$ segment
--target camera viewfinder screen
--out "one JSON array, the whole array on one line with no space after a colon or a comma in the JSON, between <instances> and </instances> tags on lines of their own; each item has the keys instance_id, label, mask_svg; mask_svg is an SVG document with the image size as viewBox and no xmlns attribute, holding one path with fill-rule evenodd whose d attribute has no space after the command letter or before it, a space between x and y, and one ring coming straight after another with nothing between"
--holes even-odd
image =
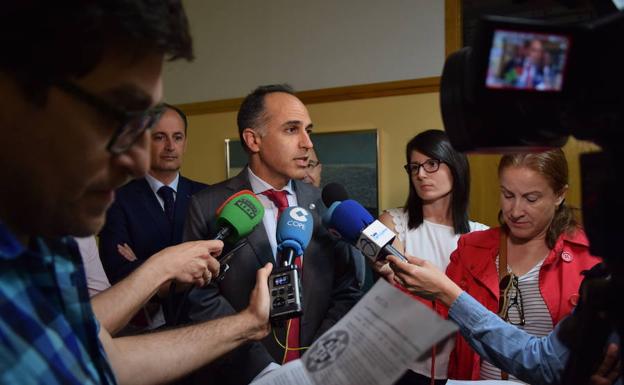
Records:
<instances>
[{"instance_id":1,"label":"camera viewfinder screen","mask_svg":"<svg viewBox=\"0 0 624 385\"><path fill-rule=\"evenodd\" d=\"M570 45L570 38L563 35L546 34L505 30L495 30L490 54L486 79L486 87L494 89L505 89L547 91L555 92L561 90L563 85L566 62L568 58Z\"/></svg>"}]
</instances>

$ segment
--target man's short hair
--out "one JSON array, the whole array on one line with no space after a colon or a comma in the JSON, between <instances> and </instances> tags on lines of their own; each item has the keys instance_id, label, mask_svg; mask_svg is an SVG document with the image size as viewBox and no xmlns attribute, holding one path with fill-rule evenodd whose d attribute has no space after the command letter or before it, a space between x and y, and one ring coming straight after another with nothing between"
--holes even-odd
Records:
<instances>
[{"instance_id":1,"label":"man's short hair","mask_svg":"<svg viewBox=\"0 0 624 385\"><path fill-rule=\"evenodd\" d=\"M274 85L259 86L255 90L245 97L239 109L237 116L237 122L241 144L246 151L250 151L243 138L243 131L247 128L258 128L263 124L265 104L264 101L266 95L277 92L286 93L291 95L295 95L293 88L287 84L278 84Z\"/></svg>"},{"instance_id":2,"label":"man's short hair","mask_svg":"<svg viewBox=\"0 0 624 385\"><path fill-rule=\"evenodd\" d=\"M164 103L165 106L170 109L174 111L182 119L184 127L184 132L186 137L187 132L188 122L187 117L183 111L179 108L173 105L166 103Z\"/></svg>"},{"instance_id":3,"label":"man's short hair","mask_svg":"<svg viewBox=\"0 0 624 385\"><path fill-rule=\"evenodd\" d=\"M4 51L0 58L0 70L9 74L20 84L29 99L40 104L45 103L48 87L56 81L72 77L79 78L91 72L101 61L107 49L114 47L124 47L128 53L138 58L149 53L162 53L170 59L185 58L190 61L193 57L192 42L188 27L188 22L180 0L103 0L99 1L65 0L54 1L44 0L20 0L4 2L0 14L0 45Z\"/></svg>"}]
</instances>

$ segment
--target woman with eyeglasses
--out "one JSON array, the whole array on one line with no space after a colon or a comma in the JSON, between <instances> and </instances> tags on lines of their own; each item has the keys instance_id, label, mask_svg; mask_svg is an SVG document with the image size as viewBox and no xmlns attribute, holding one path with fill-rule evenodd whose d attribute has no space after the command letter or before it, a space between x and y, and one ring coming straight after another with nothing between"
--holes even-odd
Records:
<instances>
[{"instance_id":1,"label":"woman with eyeglasses","mask_svg":"<svg viewBox=\"0 0 624 385\"><path fill-rule=\"evenodd\" d=\"M386 210L379 219L398 235L394 246L405 254L418 256L427 259L443 272L447 267L450 255L456 248L460 235L468 232L488 228L483 225L469 220L467 211L469 192L469 165L466 156L454 150L444 132L437 130L428 130L417 135L409 141L406 147L406 169L408 177L409 193L405 207ZM445 384L447 377L448 358L452 347L450 343L436 350L435 359L412 363L411 370L396 384L430 384L431 378L435 378L435 384ZM392 271L387 264L379 263L372 267L380 274L392 281ZM433 308L433 303L429 301L424 303Z\"/></svg>"},{"instance_id":2,"label":"woman with eyeglasses","mask_svg":"<svg viewBox=\"0 0 624 385\"><path fill-rule=\"evenodd\" d=\"M451 308L463 290L507 322L535 336L546 336L561 319L569 314L578 301L579 286L583 278L581 273L598 263L599 259L590 255L587 238L575 219L572 210L564 203L568 185L568 168L564 153L558 149L541 153L504 155L499 163L500 201L501 209L499 216L501 227L462 236L446 271L447 276L455 283L445 283L445 277L425 283L415 271L395 263L396 280L413 292L435 297ZM487 379L515 379L479 357L459 334L450 360L449 378L470 380Z\"/></svg>"}]
</instances>

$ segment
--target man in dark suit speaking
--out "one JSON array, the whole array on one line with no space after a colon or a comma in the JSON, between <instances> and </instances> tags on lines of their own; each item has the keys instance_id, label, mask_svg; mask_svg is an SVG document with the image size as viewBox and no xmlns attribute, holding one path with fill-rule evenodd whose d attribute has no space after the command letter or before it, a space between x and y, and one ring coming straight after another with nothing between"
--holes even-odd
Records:
<instances>
[{"instance_id":1,"label":"man in dark suit speaking","mask_svg":"<svg viewBox=\"0 0 624 385\"><path fill-rule=\"evenodd\" d=\"M254 283L255 271L268 262L275 263L276 249L276 224L279 213L284 206L299 206L311 211L314 221L313 238L304 252L302 262L302 278L304 313L302 318L273 328L274 332L262 341L264 347L252 347L246 356L239 349L237 358L223 362L222 367L211 372L212 377L220 371L233 383L247 383L272 361L280 363L295 358L319 336L336 322L355 304L362 294L356 282L352 263L344 251L344 245L338 246L320 222L325 208L321 200L319 189L301 181L307 170L312 144L310 137L312 123L307 109L288 86L261 86L246 97L241 106L237 118L241 142L248 154L248 167L235 177L207 188L192 197L184 233L184 240L210 239L216 234L215 211L228 197L243 189L250 189L257 195L265 208L264 220L248 237L248 244L235 253L229 264L230 268L223 281L192 291L190 297L191 308L190 317L193 321L210 319L245 308Z\"/></svg>"},{"instance_id":2,"label":"man in dark suit speaking","mask_svg":"<svg viewBox=\"0 0 624 385\"><path fill-rule=\"evenodd\" d=\"M125 277L152 255L165 248L182 242L183 227L191 196L207 186L181 176L179 172L182 163L187 141L187 119L182 111L168 104L162 116L151 132L151 157L150 170L146 176L132 181L123 186L116 191L116 199L107 212L105 225L100 234L100 254L103 266L111 283L116 283ZM162 325L164 321L161 316L157 316L158 320L150 320L150 328ZM168 287L162 287L161 294L166 294Z\"/></svg>"}]
</instances>

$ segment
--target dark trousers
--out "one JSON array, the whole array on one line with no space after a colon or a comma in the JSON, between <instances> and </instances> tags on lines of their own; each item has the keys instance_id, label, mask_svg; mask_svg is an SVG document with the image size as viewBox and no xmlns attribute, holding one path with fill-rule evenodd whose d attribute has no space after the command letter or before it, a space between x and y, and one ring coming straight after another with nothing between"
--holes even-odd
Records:
<instances>
[{"instance_id":1,"label":"dark trousers","mask_svg":"<svg viewBox=\"0 0 624 385\"><path fill-rule=\"evenodd\" d=\"M431 380L430 378L417 373L409 369L398 381L393 384L396 385L431 385ZM446 379L441 379L439 380L435 380L434 385L445 385L447 381Z\"/></svg>"}]
</instances>

